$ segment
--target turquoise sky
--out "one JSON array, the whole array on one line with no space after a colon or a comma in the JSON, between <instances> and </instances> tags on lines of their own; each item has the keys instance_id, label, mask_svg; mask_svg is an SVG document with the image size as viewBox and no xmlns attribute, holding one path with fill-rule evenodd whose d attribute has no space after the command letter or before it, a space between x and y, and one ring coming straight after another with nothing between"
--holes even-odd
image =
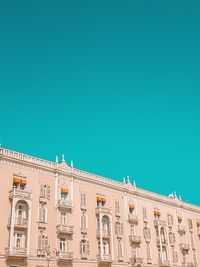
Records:
<instances>
[{"instance_id":1,"label":"turquoise sky","mask_svg":"<svg viewBox=\"0 0 200 267\"><path fill-rule=\"evenodd\" d=\"M183 199L200 205L200 36L200 1L179 1L175 0L163 1L105 0L43 1L0 1L0 141L5 147L51 160L55 160L55 155L64 153L67 161L73 160L76 167L119 180L128 175L141 187L164 194L168 194L175 190Z\"/></svg>"}]
</instances>

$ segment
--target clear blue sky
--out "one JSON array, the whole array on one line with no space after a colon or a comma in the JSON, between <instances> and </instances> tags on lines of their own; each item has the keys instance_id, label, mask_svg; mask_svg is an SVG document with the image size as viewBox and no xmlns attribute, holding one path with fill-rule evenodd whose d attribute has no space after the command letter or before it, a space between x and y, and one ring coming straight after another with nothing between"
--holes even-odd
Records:
<instances>
[{"instance_id":1,"label":"clear blue sky","mask_svg":"<svg viewBox=\"0 0 200 267\"><path fill-rule=\"evenodd\" d=\"M175 190L183 199L200 205L200 36L200 1L179 1L175 0L163 1L104 0L76 1L44 1L0 1L0 137L0 141L5 147L51 160L55 160L55 155L64 153L67 161L73 160L76 167L120 180L127 175L136 180L138 186L157 192L168 194Z\"/></svg>"}]
</instances>

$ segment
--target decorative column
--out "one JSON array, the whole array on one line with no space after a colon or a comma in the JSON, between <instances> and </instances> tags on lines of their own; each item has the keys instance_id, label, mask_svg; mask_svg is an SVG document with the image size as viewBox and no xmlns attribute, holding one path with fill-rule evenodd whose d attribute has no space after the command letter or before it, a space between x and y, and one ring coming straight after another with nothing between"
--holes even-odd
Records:
<instances>
[{"instance_id":1,"label":"decorative column","mask_svg":"<svg viewBox=\"0 0 200 267\"><path fill-rule=\"evenodd\" d=\"M99 217L99 223L100 237L100 256L102 260L103 253L103 249L102 234L102 218L103 216L101 212L101 208L100 210Z\"/></svg>"},{"instance_id":2,"label":"decorative column","mask_svg":"<svg viewBox=\"0 0 200 267\"><path fill-rule=\"evenodd\" d=\"M9 250L11 254L12 254L14 242L14 231L15 215L15 207L17 202L15 198L13 196L12 202L12 206L11 219L10 217L11 221L10 234L9 246Z\"/></svg>"},{"instance_id":3,"label":"decorative column","mask_svg":"<svg viewBox=\"0 0 200 267\"><path fill-rule=\"evenodd\" d=\"M113 262L114 260L114 247L113 243L114 245L113 239L113 235L112 222L112 216L109 216L110 220L110 224L111 238L111 243L112 257Z\"/></svg>"}]
</instances>

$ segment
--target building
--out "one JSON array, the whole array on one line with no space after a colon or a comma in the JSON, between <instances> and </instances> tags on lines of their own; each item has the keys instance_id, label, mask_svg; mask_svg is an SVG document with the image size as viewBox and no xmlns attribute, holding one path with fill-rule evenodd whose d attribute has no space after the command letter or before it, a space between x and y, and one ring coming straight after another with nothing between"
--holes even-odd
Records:
<instances>
[{"instance_id":1,"label":"building","mask_svg":"<svg viewBox=\"0 0 200 267\"><path fill-rule=\"evenodd\" d=\"M123 183L82 171L67 165L63 157L61 163L48 161L6 149L0 147L0 172L1 184L0 188L1 206L0 231L1 235L0 244L0 267L19 267L23 266L34 267L98 267L153 266L168 267L172 266L195 267L200 266L200 207L181 201L173 194L167 197L138 188L127 181Z\"/></svg>"}]
</instances>

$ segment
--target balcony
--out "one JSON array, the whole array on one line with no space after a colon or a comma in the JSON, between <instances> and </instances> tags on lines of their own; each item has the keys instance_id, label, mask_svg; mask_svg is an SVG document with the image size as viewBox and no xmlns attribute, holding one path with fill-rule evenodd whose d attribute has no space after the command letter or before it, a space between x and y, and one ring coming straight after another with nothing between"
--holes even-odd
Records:
<instances>
[{"instance_id":1,"label":"balcony","mask_svg":"<svg viewBox=\"0 0 200 267\"><path fill-rule=\"evenodd\" d=\"M11 251L9 248L6 248L5 250L5 254L8 259L8 257L19 258L26 258L27 256L27 248L25 248L13 247Z\"/></svg>"},{"instance_id":2,"label":"balcony","mask_svg":"<svg viewBox=\"0 0 200 267\"><path fill-rule=\"evenodd\" d=\"M74 253L73 252L61 251L60 252L58 256L58 260L61 261L73 261L74 257Z\"/></svg>"},{"instance_id":3,"label":"balcony","mask_svg":"<svg viewBox=\"0 0 200 267\"><path fill-rule=\"evenodd\" d=\"M154 225L155 227L162 226L166 226L166 221L158 219L155 219L154 221Z\"/></svg>"},{"instance_id":4,"label":"balcony","mask_svg":"<svg viewBox=\"0 0 200 267\"><path fill-rule=\"evenodd\" d=\"M87 234L88 230L88 228L84 227L82 227L80 228L81 234Z\"/></svg>"},{"instance_id":5,"label":"balcony","mask_svg":"<svg viewBox=\"0 0 200 267\"><path fill-rule=\"evenodd\" d=\"M14 227L17 228L26 229L28 227L28 223L27 219L23 218L16 217L14 221ZM9 218L8 221L8 227L12 226L11 225L11 218Z\"/></svg>"},{"instance_id":6,"label":"balcony","mask_svg":"<svg viewBox=\"0 0 200 267\"><path fill-rule=\"evenodd\" d=\"M170 261L168 260L160 260L162 259L158 260L158 265L164 267L170 267Z\"/></svg>"},{"instance_id":7,"label":"balcony","mask_svg":"<svg viewBox=\"0 0 200 267\"><path fill-rule=\"evenodd\" d=\"M141 266L143 263L143 258L139 257L131 257L130 260L131 263L136 266Z\"/></svg>"},{"instance_id":8,"label":"balcony","mask_svg":"<svg viewBox=\"0 0 200 267\"><path fill-rule=\"evenodd\" d=\"M181 243L180 245L180 249L183 251L188 251L190 249L190 245L185 243Z\"/></svg>"},{"instance_id":9,"label":"balcony","mask_svg":"<svg viewBox=\"0 0 200 267\"><path fill-rule=\"evenodd\" d=\"M15 190L14 188L10 190L9 193L9 198L11 199L16 198L24 200L30 200L32 199L32 195L31 191L28 191L16 189Z\"/></svg>"},{"instance_id":10,"label":"balcony","mask_svg":"<svg viewBox=\"0 0 200 267\"><path fill-rule=\"evenodd\" d=\"M129 237L129 241L132 243L140 244L141 242L141 236L134 235L130 235Z\"/></svg>"},{"instance_id":11,"label":"balcony","mask_svg":"<svg viewBox=\"0 0 200 267\"><path fill-rule=\"evenodd\" d=\"M178 232L181 234L185 234L186 230L185 226L183 225L178 225Z\"/></svg>"},{"instance_id":12,"label":"balcony","mask_svg":"<svg viewBox=\"0 0 200 267\"><path fill-rule=\"evenodd\" d=\"M151 258L147 258L147 264L152 264L152 259Z\"/></svg>"},{"instance_id":13,"label":"balcony","mask_svg":"<svg viewBox=\"0 0 200 267\"><path fill-rule=\"evenodd\" d=\"M138 223L138 215L134 214L128 214L128 221L131 223Z\"/></svg>"},{"instance_id":14,"label":"balcony","mask_svg":"<svg viewBox=\"0 0 200 267\"><path fill-rule=\"evenodd\" d=\"M67 210L71 210L73 206L72 203L72 201L70 200L58 200L57 207L58 205L58 208Z\"/></svg>"},{"instance_id":15,"label":"balcony","mask_svg":"<svg viewBox=\"0 0 200 267\"><path fill-rule=\"evenodd\" d=\"M118 260L119 262L123 262L124 261L124 257L122 256L118 256Z\"/></svg>"},{"instance_id":16,"label":"balcony","mask_svg":"<svg viewBox=\"0 0 200 267\"><path fill-rule=\"evenodd\" d=\"M57 226L57 231L58 233L67 234L73 234L74 232L74 227L72 226L60 224L58 225Z\"/></svg>"},{"instance_id":17,"label":"balcony","mask_svg":"<svg viewBox=\"0 0 200 267\"><path fill-rule=\"evenodd\" d=\"M107 231L103 230L102 233L102 238L111 238L111 233L108 229ZM98 229L96 234L99 239L100 237L100 230Z\"/></svg>"},{"instance_id":18,"label":"balcony","mask_svg":"<svg viewBox=\"0 0 200 267\"><path fill-rule=\"evenodd\" d=\"M99 262L106 263L110 263L114 260L112 260L112 255L108 254L110 255L104 254L101 256L102 255L97 255L97 261Z\"/></svg>"},{"instance_id":19,"label":"balcony","mask_svg":"<svg viewBox=\"0 0 200 267\"><path fill-rule=\"evenodd\" d=\"M96 210L96 215L102 214L107 215L105 214L110 215L112 214L111 208L110 208L99 206L100 207L96 207L95 212Z\"/></svg>"}]
</instances>

